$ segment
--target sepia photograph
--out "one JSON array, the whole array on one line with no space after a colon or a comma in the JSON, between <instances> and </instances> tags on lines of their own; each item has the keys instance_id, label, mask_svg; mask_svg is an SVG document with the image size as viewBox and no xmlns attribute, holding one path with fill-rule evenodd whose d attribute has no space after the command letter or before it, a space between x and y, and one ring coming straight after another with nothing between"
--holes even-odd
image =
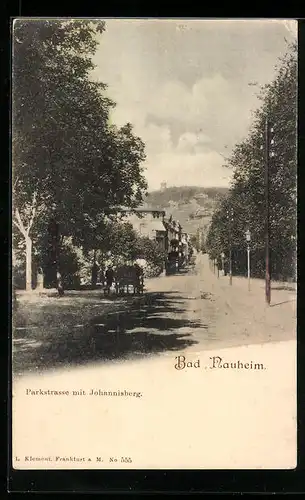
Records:
<instances>
[{"instance_id":1,"label":"sepia photograph","mask_svg":"<svg viewBox=\"0 0 305 500\"><path fill-rule=\"evenodd\" d=\"M12 244L12 468L24 470L89 469L294 469L297 465L297 131L298 53L297 20L289 19L20 18L12 22L11 102Z\"/></svg>"}]
</instances>

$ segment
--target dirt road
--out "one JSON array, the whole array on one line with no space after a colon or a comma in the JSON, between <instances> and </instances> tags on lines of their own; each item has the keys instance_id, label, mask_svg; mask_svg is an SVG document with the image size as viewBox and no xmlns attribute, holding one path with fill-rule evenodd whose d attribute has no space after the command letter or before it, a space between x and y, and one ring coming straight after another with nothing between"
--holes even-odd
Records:
<instances>
[{"instance_id":1,"label":"dirt road","mask_svg":"<svg viewBox=\"0 0 305 500\"><path fill-rule=\"evenodd\" d=\"M211 270L207 256L198 254L195 267L176 275L160 277L146 281L146 294L140 298L109 300L97 292L93 295L79 297L72 295L62 299L46 299L40 304L24 304L18 312L14 337L14 370L16 374L28 371L38 371L73 365L84 365L98 361L128 359L165 354L186 349L195 352L244 345L295 339L296 325L296 297L294 291L273 289L273 307L266 306L264 300L264 283L259 280L252 281L250 293L247 288L247 280L235 277L230 287L228 277L219 277Z\"/></svg>"},{"instance_id":2,"label":"dirt road","mask_svg":"<svg viewBox=\"0 0 305 500\"><path fill-rule=\"evenodd\" d=\"M171 302L173 311L168 311L168 316L173 318L178 317L186 324L176 329L180 334L186 333L191 343L190 349L199 351L209 349L224 348L242 345L290 340L296 338L296 294L294 289L277 283L272 284L272 302L270 307L265 304L264 280L252 280L249 292L246 278L234 278L230 287L228 276L219 276L212 270L207 255L197 254L195 268L185 273L151 280L148 285L148 292L161 292L167 300Z\"/></svg>"},{"instance_id":3,"label":"dirt road","mask_svg":"<svg viewBox=\"0 0 305 500\"><path fill-rule=\"evenodd\" d=\"M246 280L234 278L231 288L226 277L218 278L211 270L206 256L199 255L195 268L184 274L153 279L148 282L145 296L126 311L118 311L113 315L93 316L85 329L58 330L48 342L40 338L39 346L23 349L17 346L15 351L22 376L16 378L13 388L13 453L16 468L115 468L227 468L293 468L296 464L296 375L295 294L289 290L273 290L273 307L267 307L264 302L263 282L255 282L248 293Z\"/></svg>"}]
</instances>

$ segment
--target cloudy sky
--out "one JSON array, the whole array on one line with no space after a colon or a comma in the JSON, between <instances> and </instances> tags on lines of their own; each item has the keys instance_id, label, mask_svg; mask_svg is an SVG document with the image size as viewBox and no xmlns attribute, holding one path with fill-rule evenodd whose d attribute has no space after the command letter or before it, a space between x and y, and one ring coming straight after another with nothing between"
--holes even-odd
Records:
<instances>
[{"instance_id":1,"label":"cloudy sky","mask_svg":"<svg viewBox=\"0 0 305 500\"><path fill-rule=\"evenodd\" d=\"M259 88L248 84L256 81L260 85L272 80L278 59L287 49L286 39L289 43L296 35L296 22L280 20L216 20L135 20L106 20L106 32L100 37L100 44L94 60L96 67L93 77L108 84L108 95L118 103L111 119L119 126L129 121L134 125L134 131L145 141L147 158L145 168L150 190L159 188L162 181L168 185L228 186L231 173L223 167L224 157L228 155L234 145L245 137L252 120L251 112L260 105L256 95Z\"/></svg>"}]
</instances>

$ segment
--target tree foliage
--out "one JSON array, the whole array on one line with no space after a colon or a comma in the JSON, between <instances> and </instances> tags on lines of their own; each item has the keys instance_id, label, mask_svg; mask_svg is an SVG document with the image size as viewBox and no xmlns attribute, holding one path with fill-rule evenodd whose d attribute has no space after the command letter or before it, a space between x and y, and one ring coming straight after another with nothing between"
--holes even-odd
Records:
<instances>
[{"instance_id":1,"label":"tree foliage","mask_svg":"<svg viewBox=\"0 0 305 500\"><path fill-rule=\"evenodd\" d=\"M13 106L12 134L13 166L13 222L18 231L14 238L31 240L38 254L43 246L42 239L51 218L55 219L62 235L71 236L79 243L94 248L97 243L95 235L105 223L102 218L115 214L119 205L134 207L140 203L146 188L142 165L145 158L144 145L140 138L135 136L130 123L120 128L110 125L109 114L115 103L105 94L106 84L92 81L89 74L93 68L92 58L98 45L97 36L105 30L105 23L89 20L15 20L13 35L13 86L12 90Z\"/></svg>"},{"instance_id":2,"label":"tree foliage","mask_svg":"<svg viewBox=\"0 0 305 500\"><path fill-rule=\"evenodd\" d=\"M269 163L269 192L271 264L271 272L274 279L295 277L295 258L296 208L297 142L297 45L292 45L285 56L280 61L274 80L261 89L260 98L262 102L261 107L256 111L252 128L246 140L236 146L228 162L228 167L233 168L233 181L228 195L219 205L212 219L206 243L211 257L216 258L222 252L227 254L231 245L235 262L235 271L243 274L246 270L246 250L245 232L248 228L251 232L251 242L253 273L262 278L264 271L265 225L266 204L264 180L264 139L265 123L267 115L274 130L273 156Z\"/></svg>"}]
</instances>

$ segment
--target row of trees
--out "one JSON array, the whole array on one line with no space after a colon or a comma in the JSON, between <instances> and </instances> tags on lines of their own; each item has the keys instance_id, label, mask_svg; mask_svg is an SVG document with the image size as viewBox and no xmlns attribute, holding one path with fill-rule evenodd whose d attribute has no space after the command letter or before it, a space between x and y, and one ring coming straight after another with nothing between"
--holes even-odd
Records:
<instances>
[{"instance_id":1,"label":"row of trees","mask_svg":"<svg viewBox=\"0 0 305 500\"><path fill-rule=\"evenodd\" d=\"M80 285L88 285L93 288L99 283L102 276L108 266L113 267L128 263L132 263L138 259L143 259L147 262L143 269L145 276L158 276L163 270L166 257L165 253L155 240L152 240L147 237L140 236L136 233L131 224L118 222L110 224L106 236L100 235L100 242L95 249L86 248L75 245L72 237L65 237L61 243L58 255L57 270L60 272L65 288L79 288ZM25 282L24 261L22 258L15 261L15 286L18 288L23 288ZM50 283L50 267L47 259L42 265L45 274L44 278L45 284ZM37 284L37 270L39 263L34 255L33 264L33 277L32 282L34 286ZM45 256L48 259L47 253Z\"/></svg>"},{"instance_id":2,"label":"row of trees","mask_svg":"<svg viewBox=\"0 0 305 500\"><path fill-rule=\"evenodd\" d=\"M111 124L110 113L116 104L108 97L106 85L92 80L90 76L93 68L92 58L98 46L98 38L105 30L105 23L91 20L15 20L13 32L13 86L12 90L13 108L12 118L13 206L13 248L18 259L23 256L26 263L26 289L32 289L32 259L45 270L58 267L60 248L64 248L67 239L88 254L102 249L106 251L116 232L120 206L137 207L142 200L147 187L143 171L145 156L144 145L140 138L134 135L131 123L119 128Z\"/></svg>"},{"instance_id":3,"label":"row of trees","mask_svg":"<svg viewBox=\"0 0 305 500\"><path fill-rule=\"evenodd\" d=\"M241 143L237 145L228 161L227 166L233 169L233 181L227 197L219 205L213 216L206 241L207 250L211 257L217 259L223 251L227 255L231 246L233 259L233 273L245 274L247 269L245 232L248 228L251 233L252 271L255 276L263 278L265 266L265 199L264 176L264 137L266 116L274 128L274 142L269 165L269 191L271 266L271 276L275 279L286 279L295 278L296 247L297 187L297 44L289 47L286 55L280 61L274 81L264 87L260 92L261 106L255 113L253 125L247 138Z\"/></svg>"},{"instance_id":4,"label":"row of trees","mask_svg":"<svg viewBox=\"0 0 305 500\"><path fill-rule=\"evenodd\" d=\"M191 236L191 243L193 247L194 248L195 248L197 252L200 252L205 253L205 232L203 228L199 227L198 227L196 231L196 233Z\"/></svg>"}]
</instances>

